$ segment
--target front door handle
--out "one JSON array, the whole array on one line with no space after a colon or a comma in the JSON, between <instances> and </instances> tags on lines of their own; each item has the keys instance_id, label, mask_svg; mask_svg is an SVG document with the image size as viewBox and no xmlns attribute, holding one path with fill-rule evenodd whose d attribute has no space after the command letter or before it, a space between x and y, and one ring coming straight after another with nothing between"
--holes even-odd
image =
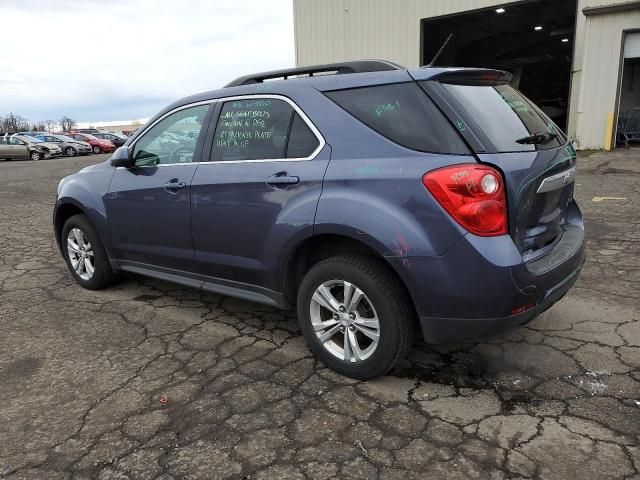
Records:
<instances>
[{"instance_id":1,"label":"front door handle","mask_svg":"<svg viewBox=\"0 0 640 480\"><path fill-rule=\"evenodd\" d=\"M267 178L266 182L268 185L280 188L290 185L294 185L299 183L299 177L295 176L291 176L286 172L279 172Z\"/></svg>"},{"instance_id":2,"label":"front door handle","mask_svg":"<svg viewBox=\"0 0 640 480\"><path fill-rule=\"evenodd\" d=\"M176 179L173 179L164 184L164 189L170 192L171 193L175 193L176 190L178 190L186 188L187 186L186 182L180 182Z\"/></svg>"}]
</instances>

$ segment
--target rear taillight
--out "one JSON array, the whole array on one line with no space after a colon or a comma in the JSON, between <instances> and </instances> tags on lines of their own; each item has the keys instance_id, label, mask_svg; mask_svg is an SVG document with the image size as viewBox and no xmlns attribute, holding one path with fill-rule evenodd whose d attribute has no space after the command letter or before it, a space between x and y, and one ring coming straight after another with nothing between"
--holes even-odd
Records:
<instances>
[{"instance_id":1,"label":"rear taillight","mask_svg":"<svg viewBox=\"0 0 640 480\"><path fill-rule=\"evenodd\" d=\"M508 230L508 214L504 183L501 174L495 169L483 165L473 164L461 164L438 169L427 173L422 178L423 184L446 211L462 226L471 233L481 236L495 236L507 234Z\"/></svg>"}]
</instances>

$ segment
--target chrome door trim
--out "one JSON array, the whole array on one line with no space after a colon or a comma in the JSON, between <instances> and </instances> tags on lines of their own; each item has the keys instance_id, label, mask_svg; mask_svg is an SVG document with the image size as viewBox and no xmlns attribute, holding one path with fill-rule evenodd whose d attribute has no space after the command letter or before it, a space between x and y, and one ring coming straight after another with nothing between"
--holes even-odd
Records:
<instances>
[{"instance_id":1,"label":"chrome door trim","mask_svg":"<svg viewBox=\"0 0 640 480\"><path fill-rule=\"evenodd\" d=\"M300 116L316 137L319 143L317 148L307 157L246 160L212 161L208 161L168 164L150 165L138 167L138 168L151 167L159 167L179 165L208 164L258 163L271 162L305 161L314 159L325 146L326 142L324 138L318 129L300 107L292 100L284 95L276 94L248 94L229 97L225 97L196 102L177 107L164 114L151 123L144 126L142 130L127 148L133 149L138 140L144 136L148 130L170 115L179 111L197 106L237 100L270 98L282 100L288 103ZM128 168L126 167L117 167L117 169Z\"/></svg>"}]
</instances>

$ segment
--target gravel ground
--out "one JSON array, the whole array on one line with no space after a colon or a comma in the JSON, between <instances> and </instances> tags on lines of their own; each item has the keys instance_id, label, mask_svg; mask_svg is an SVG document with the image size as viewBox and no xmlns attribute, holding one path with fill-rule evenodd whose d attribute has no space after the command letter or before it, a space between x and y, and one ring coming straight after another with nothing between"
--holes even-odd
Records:
<instances>
[{"instance_id":1,"label":"gravel ground","mask_svg":"<svg viewBox=\"0 0 640 480\"><path fill-rule=\"evenodd\" d=\"M566 297L530 325L495 341L433 347L417 342L408 359L391 375L369 382L351 381L327 370L311 357L299 333L295 314L130 275L113 287L99 292L84 291L73 282L55 246L50 222L58 179L104 156L29 162L0 162L0 479L98 479L322 478L440 479L475 478L607 479L640 478L640 259L640 170L623 167L640 161L634 150L595 155L583 160L576 190L587 221L589 256L580 280Z\"/></svg>"}]
</instances>

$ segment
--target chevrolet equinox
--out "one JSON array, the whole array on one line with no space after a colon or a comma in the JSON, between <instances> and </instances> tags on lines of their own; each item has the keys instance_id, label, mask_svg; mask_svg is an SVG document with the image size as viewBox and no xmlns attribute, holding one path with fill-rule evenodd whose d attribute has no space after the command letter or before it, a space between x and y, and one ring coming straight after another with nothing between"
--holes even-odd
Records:
<instances>
[{"instance_id":1,"label":"chevrolet equinox","mask_svg":"<svg viewBox=\"0 0 640 480\"><path fill-rule=\"evenodd\" d=\"M490 337L529 322L561 298L575 282L585 260L583 217L573 197L577 155L564 134L538 107L510 85L511 75L502 71L472 68L404 68L389 62L371 60L307 67L243 76L221 89L180 99L157 114L105 162L84 169L60 181L53 217L55 236L73 277L83 288L98 289L109 285L122 270L286 309L296 307L302 332L312 352L329 367L352 378L367 379L386 373L406 352L417 329L428 343L438 343Z\"/></svg>"}]
</instances>

